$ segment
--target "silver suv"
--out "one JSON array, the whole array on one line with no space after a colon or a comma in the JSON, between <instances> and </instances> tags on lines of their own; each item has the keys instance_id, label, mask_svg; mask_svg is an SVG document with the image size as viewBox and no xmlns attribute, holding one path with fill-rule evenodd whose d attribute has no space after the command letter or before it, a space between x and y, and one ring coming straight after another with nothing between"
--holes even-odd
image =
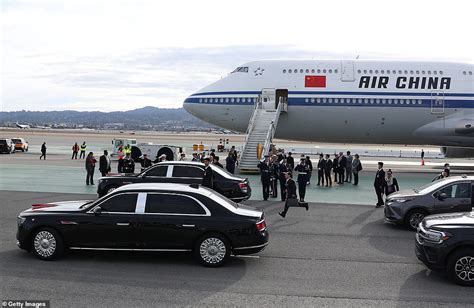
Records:
<instances>
[{"instance_id":1,"label":"silver suv","mask_svg":"<svg viewBox=\"0 0 474 308\"><path fill-rule=\"evenodd\" d=\"M457 212L470 212L472 209L473 201L472 188L474 176L454 176L438 180L417 189L406 190L395 193L389 196L386 201L385 212L385 221L390 223L399 224L404 224L414 231L425 216L433 214Z\"/></svg>"}]
</instances>

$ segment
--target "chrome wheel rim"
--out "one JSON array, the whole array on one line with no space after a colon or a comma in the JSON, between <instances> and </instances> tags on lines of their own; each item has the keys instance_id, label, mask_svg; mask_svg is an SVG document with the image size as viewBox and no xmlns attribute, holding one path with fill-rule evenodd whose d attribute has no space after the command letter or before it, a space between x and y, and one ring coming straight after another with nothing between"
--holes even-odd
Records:
<instances>
[{"instance_id":1,"label":"chrome wheel rim","mask_svg":"<svg viewBox=\"0 0 474 308\"><path fill-rule=\"evenodd\" d=\"M220 262L225 258L226 252L226 247L224 242L218 238L212 238L208 238L203 241L200 246L200 255L203 260L209 264L216 264Z\"/></svg>"},{"instance_id":2,"label":"chrome wheel rim","mask_svg":"<svg viewBox=\"0 0 474 308\"><path fill-rule=\"evenodd\" d=\"M51 256L55 253L56 249L56 244L57 246L56 240L53 234L47 231L41 231L36 234L36 235L34 239L34 248L38 255L39 255L46 258Z\"/></svg>"},{"instance_id":3,"label":"chrome wheel rim","mask_svg":"<svg viewBox=\"0 0 474 308\"><path fill-rule=\"evenodd\" d=\"M409 221L411 227L415 229L418 227L419 223L423 220L424 216L424 214L420 213L415 213L411 215Z\"/></svg>"},{"instance_id":4,"label":"chrome wheel rim","mask_svg":"<svg viewBox=\"0 0 474 308\"><path fill-rule=\"evenodd\" d=\"M474 281L474 257L470 256L465 256L459 259L458 259L456 263L455 264L455 271L456 275L459 279L463 281L470 282Z\"/></svg>"}]
</instances>

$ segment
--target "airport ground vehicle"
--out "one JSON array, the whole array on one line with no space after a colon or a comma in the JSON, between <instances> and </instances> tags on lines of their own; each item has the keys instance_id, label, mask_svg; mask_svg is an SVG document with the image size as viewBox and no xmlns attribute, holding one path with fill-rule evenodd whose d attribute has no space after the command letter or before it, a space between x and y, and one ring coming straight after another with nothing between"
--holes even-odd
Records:
<instances>
[{"instance_id":1,"label":"airport ground vehicle","mask_svg":"<svg viewBox=\"0 0 474 308\"><path fill-rule=\"evenodd\" d=\"M434 214L456 212L470 212L472 209L473 201L472 188L474 176L452 176L431 183L421 188L397 192L389 196L386 201L385 212L385 218L386 222L398 224L404 224L410 229L415 230L426 215Z\"/></svg>"},{"instance_id":2,"label":"airport ground vehicle","mask_svg":"<svg viewBox=\"0 0 474 308\"><path fill-rule=\"evenodd\" d=\"M15 150L15 145L12 140L7 138L8 139L0 139L0 153L5 153L10 154L14 152Z\"/></svg>"},{"instance_id":3,"label":"airport ground vehicle","mask_svg":"<svg viewBox=\"0 0 474 308\"><path fill-rule=\"evenodd\" d=\"M15 150L21 151L23 152L28 151L28 146L29 148L28 142L24 141L26 140L22 138L12 138L12 140L15 145Z\"/></svg>"},{"instance_id":4,"label":"airport ground vehicle","mask_svg":"<svg viewBox=\"0 0 474 308\"><path fill-rule=\"evenodd\" d=\"M45 260L51 260L61 256L65 249L163 251L193 251L198 260L204 265L213 267L222 265L231 254L250 254L258 252L265 248L268 243L268 235L263 211L236 203L210 189L197 185L148 183L128 185L118 188L114 192L95 201L71 201L42 204L36 204L18 216L18 224L17 241L20 248L33 251L36 257Z\"/></svg>"},{"instance_id":5,"label":"airport ground vehicle","mask_svg":"<svg viewBox=\"0 0 474 308\"><path fill-rule=\"evenodd\" d=\"M137 139L113 139L112 142L113 145L112 156L117 156L119 148L130 144L131 150L131 156L135 161L144 154L147 154L150 159L154 159L164 154L166 155L168 161L176 160L179 158L179 154L183 152L183 148L178 146L157 144L149 143L137 143Z\"/></svg>"},{"instance_id":6,"label":"airport ground vehicle","mask_svg":"<svg viewBox=\"0 0 474 308\"><path fill-rule=\"evenodd\" d=\"M415 251L418 258L429 268L436 271L446 271L449 277L458 284L468 286L474 286L474 212L468 212L464 213L457 213L427 216L419 225L416 236L416 247Z\"/></svg>"},{"instance_id":7,"label":"airport ground vehicle","mask_svg":"<svg viewBox=\"0 0 474 308\"><path fill-rule=\"evenodd\" d=\"M115 174L100 178L97 192L100 197L108 193L121 186L132 183L172 183L195 184L201 184L204 170L204 164L199 162L179 161L169 161L156 164L139 174ZM248 179L236 177L225 170L214 165L210 165L214 173L214 189L218 192L226 197L235 201L241 201L249 199L251 195L251 190Z\"/></svg>"}]
</instances>

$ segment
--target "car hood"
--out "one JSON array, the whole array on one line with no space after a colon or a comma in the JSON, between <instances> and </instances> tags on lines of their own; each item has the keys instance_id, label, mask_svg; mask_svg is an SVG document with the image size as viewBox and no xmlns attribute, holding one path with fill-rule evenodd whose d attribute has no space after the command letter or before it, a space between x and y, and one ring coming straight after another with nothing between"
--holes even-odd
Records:
<instances>
[{"instance_id":1,"label":"car hood","mask_svg":"<svg viewBox=\"0 0 474 308\"><path fill-rule=\"evenodd\" d=\"M429 228L438 226L459 225L469 225L474 227L474 212L466 212L462 213L451 213L432 215L426 217L423 221L423 228Z\"/></svg>"},{"instance_id":2,"label":"car hood","mask_svg":"<svg viewBox=\"0 0 474 308\"><path fill-rule=\"evenodd\" d=\"M67 201L47 203L35 204L32 205L32 208L25 211L23 212L71 212L82 211L81 206L89 202L92 202L92 200L79 200L75 201Z\"/></svg>"},{"instance_id":3,"label":"car hood","mask_svg":"<svg viewBox=\"0 0 474 308\"><path fill-rule=\"evenodd\" d=\"M388 199L405 198L410 197L414 197L419 195L416 193L411 189L404 189L406 190L401 190L395 193L389 195Z\"/></svg>"}]
</instances>

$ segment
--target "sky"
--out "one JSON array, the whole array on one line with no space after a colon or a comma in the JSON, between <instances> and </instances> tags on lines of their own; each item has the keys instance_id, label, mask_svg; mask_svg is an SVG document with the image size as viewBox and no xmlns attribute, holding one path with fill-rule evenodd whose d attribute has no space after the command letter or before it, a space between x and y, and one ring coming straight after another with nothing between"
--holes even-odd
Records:
<instances>
[{"instance_id":1,"label":"sky","mask_svg":"<svg viewBox=\"0 0 474 308\"><path fill-rule=\"evenodd\" d=\"M148 106L167 108L180 108L186 97L203 87L225 76L236 67L246 62L264 59L341 59L348 58L373 59L412 59L474 62L474 0L441 1L437 0L333 1L276 1L254 0L224 1L202 0L196 1L90 0L1 0L0 24L1 111L33 110L38 111L67 110L90 111L122 111Z\"/></svg>"}]
</instances>

